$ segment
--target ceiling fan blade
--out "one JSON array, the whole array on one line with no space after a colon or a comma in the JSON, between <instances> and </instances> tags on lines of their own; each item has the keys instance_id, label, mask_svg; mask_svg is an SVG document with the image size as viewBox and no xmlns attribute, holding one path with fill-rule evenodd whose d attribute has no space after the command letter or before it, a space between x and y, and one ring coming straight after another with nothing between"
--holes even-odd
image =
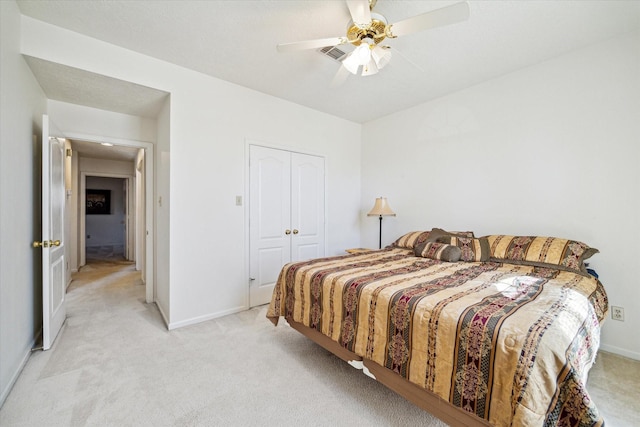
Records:
<instances>
[{"instance_id":1,"label":"ceiling fan blade","mask_svg":"<svg viewBox=\"0 0 640 427\"><path fill-rule=\"evenodd\" d=\"M422 67L412 60L405 54L401 51L396 48L392 50L396 53L403 59L422 73L426 72L425 71Z\"/></svg>"},{"instance_id":2,"label":"ceiling fan blade","mask_svg":"<svg viewBox=\"0 0 640 427\"><path fill-rule=\"evenodd\" d=\"M441 8L397 22L391 25L390 31L393 37L399 36L433 28L447 25L463 21L469 18L469 4L465 1Z\"/></svg>"},{"instance_id":3,"label":"ceiling fan blade","mask_svg":"<svg viewBox=\"0 0 640 427\"><path fill-rule=\"evenodd\" d=\"M365 27L370 24L372 19L368 0L347 0L346 2L350 12L353 22L360 27Z\"/></svg>"},{"instance_id":4,"label":"ceiling fan blade","mask_svg":"<svg viewBox=\"0 0 640 427\"><path fill-rule=\"evenodd\" d=\"M332 38L318 39L312 40L288 43L278 44L276 49L280 52L298 51L299 50L322 48L323 47L340 45L348 42L347 37L334 37Z\"/></svg>"},{"instance_id":5,"label":"ceiling fan blade","mask_svg":"<svg viewBox=\"0 0 640 427\"><path fill-rule=\"evenodd\" d=\"M340 67L334 76L330 85L330 88L336 88L340 86L345 83L347 79L351 74L344 66L340 66Z\"/></svg>"}]
</instances>

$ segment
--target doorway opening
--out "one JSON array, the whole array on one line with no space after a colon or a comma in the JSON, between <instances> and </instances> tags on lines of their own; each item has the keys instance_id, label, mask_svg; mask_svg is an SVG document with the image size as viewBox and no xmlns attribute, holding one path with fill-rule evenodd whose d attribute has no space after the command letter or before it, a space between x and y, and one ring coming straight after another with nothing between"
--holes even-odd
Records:
<instances>
[{"instance_id":1,"label":"doorway opening","mask_svg":"<svg viewBox=\"0 0 640 427\"><path fill-rule=\"evenodd\" d=\"M67 133L67 138L72 141L72 180L78 185L70 192L78 196L69 198L69 210L70 240L74 246L72 263L75 273L95 257L116 257L121 261L135 264L135 270L141 271L142 282L145 286L145 301L150 303L155 301L154 230L154 180L153 176L154 148L152 143L103 137L99 138ZM88 198L90 202L99 201L92 211L88 211ZM109 206L105 207L102 203L106 202L108 193ZM106 145L110 151L102 150Z\"/></svg>"},{"instance_id":2,"label":"doorway opening","mask_svg":"<svg viewBox=\"0 0 640 427\"><path fill-rule=\"evenodd\" d=\"M135 221L133 228L129 226L130 222L129 217L130 206L129 195L129 178L94 176L86 176L85 187L85 244L86 262L99 261L135 261L135 251L130 250L130 243L132 239L129 234L135 235Z\"/></svg>"}]
</instances>

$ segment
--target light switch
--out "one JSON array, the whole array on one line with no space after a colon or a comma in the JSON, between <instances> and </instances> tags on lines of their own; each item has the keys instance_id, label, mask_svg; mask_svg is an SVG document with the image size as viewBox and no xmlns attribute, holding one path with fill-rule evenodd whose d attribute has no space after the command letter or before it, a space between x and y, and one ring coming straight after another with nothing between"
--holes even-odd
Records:
<instances>
[{"instance_id":1,"label":"light switch","mask_svg":"<svg viewBox=\"0 0 640 427\"><path fill-rule=\"evenodd\" d=\"M238 196L240 195L236 196L236 206L242 206L242 196Z\"/></svg>"}]
</instances>

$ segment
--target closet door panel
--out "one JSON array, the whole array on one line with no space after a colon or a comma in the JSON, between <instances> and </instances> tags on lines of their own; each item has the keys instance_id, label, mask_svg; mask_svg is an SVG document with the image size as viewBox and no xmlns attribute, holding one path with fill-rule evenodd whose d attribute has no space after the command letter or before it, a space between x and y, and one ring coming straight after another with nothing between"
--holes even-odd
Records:
<instances>
[{"instance_id":1,"label":"closet door panel","mask_svg":"<svg viewBox=\"0 0 640 427\"><path fill-rule=\"evenodd\" d=\"M291 222L293 230L292 239L292 261L300 261L324 256L325 252L324 244L325 228L325 208L324 204L325 194L324 159L321 157L297 153L291 153Z\"/></svg>"},{"instance_id":2,"label":"closet door panel","mask_svg":"<svg viewBox=\"0 0 640 427\"><path fill-rule=\"evenodd\" d=\"M291 260L291 239L290 228L291 221L290 194L291 188L290 153L282 150L277 150L256 146L250 146L250 218L249 222L250 234L250 306L262 305L269 302L281 267Z\"/></svg>"}]
</instances>

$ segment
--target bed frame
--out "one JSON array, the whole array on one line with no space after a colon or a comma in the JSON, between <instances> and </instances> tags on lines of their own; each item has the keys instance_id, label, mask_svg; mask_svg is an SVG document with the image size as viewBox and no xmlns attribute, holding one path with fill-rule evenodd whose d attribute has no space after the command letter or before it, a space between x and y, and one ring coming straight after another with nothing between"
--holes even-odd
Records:
<instances>
[{"instance_id":1,"label":"bed frame","mask_svg":"<svg viewBox=\"0 0 640 427\"><path fill-rule=\"evenodd\" d=\"M365 374L373 378L422 409L428 412L453 427L491 427L491 423L455 406L434 393L419 387L386 368L373 361L365 359L341 346L323 334L291 319L287 318L289 325L319 345L356 368L362 369Z\"/></svg>"}]
</instances>

